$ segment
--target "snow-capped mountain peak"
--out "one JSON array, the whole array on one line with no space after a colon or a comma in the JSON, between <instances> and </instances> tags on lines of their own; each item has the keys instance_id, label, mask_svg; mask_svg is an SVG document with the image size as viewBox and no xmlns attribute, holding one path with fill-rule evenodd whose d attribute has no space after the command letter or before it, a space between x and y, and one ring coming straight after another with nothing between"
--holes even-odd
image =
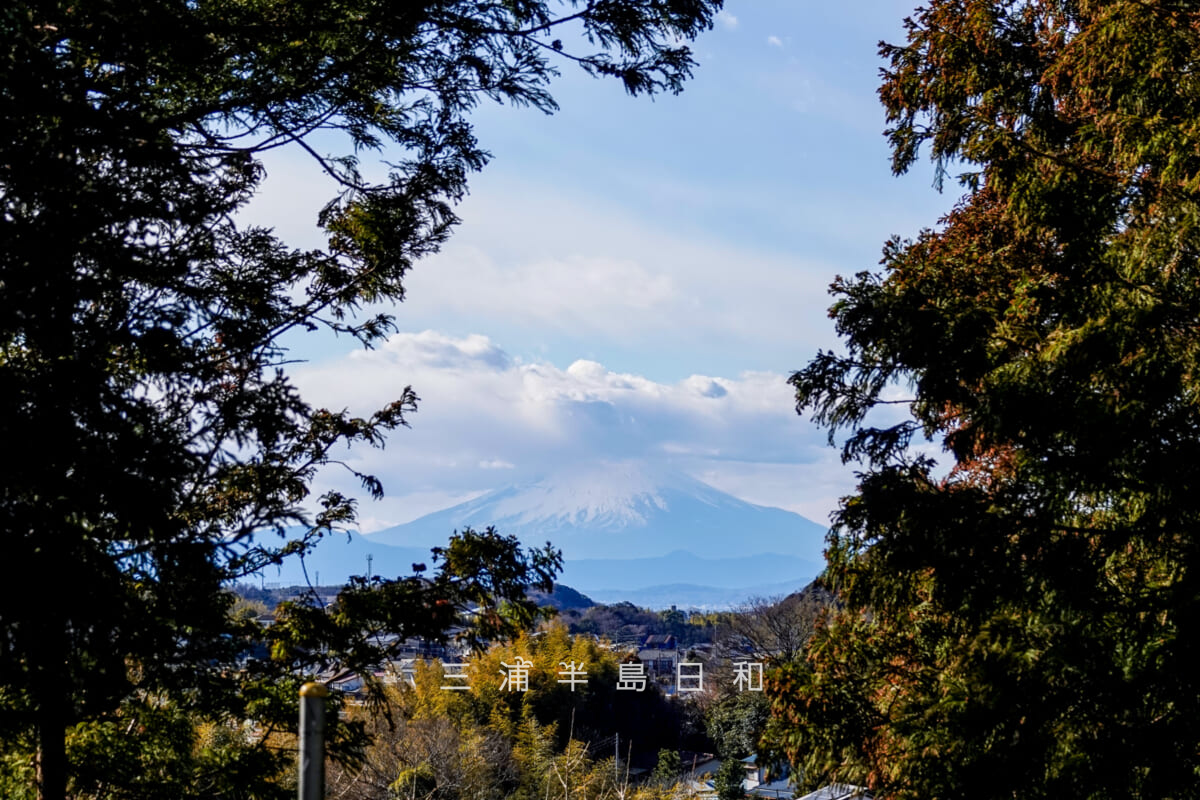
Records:
<instances>
[{"instance_id":1,"label":"snow-capped mountain peak","mask_svg":"<svg viewBox=\"0 0 1200 800\"><path fill-rule=\"evenodd\" d=\"M653 512L670 510L663 491L668 482L635 465L620 464L616 465L598 465L589 469L578 469L546 478L499 497L493 508L498 519L509 520L523 526L541 523L612 528L646 525Z\"/></svg>"},{"instance_id":2,"label":"snow-capped mountain peak","mask_svg":"<svg viewBox=\"0 0 1200 800\"><path fill-rule=\"evenodd\" d=\"M532 483L506 487L459 505L369 536L374 541L403 546L432 546L444 543L452 531L468 526L480 529L493 524L501 533L514 534L529 545L549 541L562 549L566 558L629 558L665 555L681 549L707 556L744 555L769 552L810 556L820 553L825 530L793 512L753 505L726 494L682 473L653 469L643 464L597 462L554 474Z\"/></svg>"}]
</instances>

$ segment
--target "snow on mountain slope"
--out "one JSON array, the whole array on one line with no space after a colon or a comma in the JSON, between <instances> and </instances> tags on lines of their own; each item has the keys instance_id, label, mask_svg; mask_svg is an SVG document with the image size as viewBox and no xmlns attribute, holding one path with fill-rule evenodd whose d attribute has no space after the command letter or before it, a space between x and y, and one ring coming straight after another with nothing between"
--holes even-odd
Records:
<instances>
[{"instance_id":1,"label":"snow on mountain slope","mask_svg":"<svg viewBox=\"0 0 1200 800\"><path fill-rule=\"evenodd\" d=\"M596 462L530 484L506 487L459 505L365 537L370 541L405 547L428 547L443 544L452 532L467 526L480 529L492 524L502 533L515 535L526 545L540 545L549 540L569 559L598 558L616 559L656 557L683 550L708 559L774 553L820 561L826 529L793 512L751 504L719 491L682 473L659 471L634 463L605 464Z\"/></svg>"}]
</instances>

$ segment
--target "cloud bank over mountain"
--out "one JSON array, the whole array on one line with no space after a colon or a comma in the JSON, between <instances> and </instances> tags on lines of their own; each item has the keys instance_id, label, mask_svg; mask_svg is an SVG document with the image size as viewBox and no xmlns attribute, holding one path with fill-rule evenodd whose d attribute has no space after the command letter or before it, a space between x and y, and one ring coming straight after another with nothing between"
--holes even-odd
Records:
<instances>
[{"instance_id":1,"label":"cloud bank over mountain","mask_svg":"<svg viewBox=\"0 0 1200 800\"><path fill-rule=\"evenodd\" d=\"M400 524L506 485L533 480L587 464L629 462L686 473L750 502L790 509L824 524L838 497L852 489L851 479L819 431L795 414L792 392L783 373L745 372L735 377L694 375L673 383L658 382L642 376L614 371L595 361L580 358L565 368L512 356L487 336L472 334L459 337L431 330L394 334L382 347L295 370L295 378L307 398L320 405L366 414L399 396L404 386L412 385L422 400L409 429L393 433L385 450L356 449L345 456L348 464L381 477L389 499L361 506L362 530L369 531ZM334 470L322 476L322 486L352 491L357 487L351 475Z\"/></svg>"}]
</instances>

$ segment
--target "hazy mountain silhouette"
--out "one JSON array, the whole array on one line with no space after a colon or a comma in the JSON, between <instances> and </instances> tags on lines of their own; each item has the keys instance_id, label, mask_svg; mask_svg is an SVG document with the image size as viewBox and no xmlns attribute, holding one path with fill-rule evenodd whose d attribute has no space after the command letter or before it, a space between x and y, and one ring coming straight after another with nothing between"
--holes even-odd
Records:
<instances>
[{"instance_id":1,"label":"hazy mountain silhouette","mask_svg":"<svg viewBox=\"0 0 1200 800\"><path fill-rule=\"evenodd\" d=\"M335 535L322 542L305 561L309 582L339 583L356 573L392 577L410 574L413 562L434 568L429 548L445 545L451 533L469 526L481 530L492 524L502 533L516 535L525 545L540 546L549 541L562 550L567 564L560 581L584 593L600 591L607 600L626 590L635 602L671 605L672 591L680 595L677 604L716 607L736 602L750 595L778 593L781 587L806 584L822 570L825 528L793 512L748 503L681 473L654 471L639 464L591 465L526 484L503 487L472 500L370 535ZM268 568L263 580L285 584L304 582L298 560L290 559L283 568Z\"/></svg>"},{"instance_id":2,"label":"hazy mountain silhouette","mask_svg":"<svg viewBox=\"0 0 1200 800\"><path fill-rule=\"evenodd\" d=\"M566 559L624 559L656 557L682 550L704 558L724 558L771 553L820 562L826 529L794 512L747 503L679 472L654 472L639 464L595 465L551 476L536 482L498 489L473 500L367 536L370 541L405 547L429 547L444 543L450 532L468 526L478 529L494 524L501 533L516 535L526 545L541 545L548 540L561 549Z\"/></svg>"}]
</instances>

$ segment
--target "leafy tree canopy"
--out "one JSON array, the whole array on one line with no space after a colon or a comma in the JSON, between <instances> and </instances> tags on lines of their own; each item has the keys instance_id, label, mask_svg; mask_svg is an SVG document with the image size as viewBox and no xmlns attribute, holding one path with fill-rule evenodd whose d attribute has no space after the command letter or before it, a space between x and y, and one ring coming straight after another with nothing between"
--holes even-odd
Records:
<instances>
[{"instance_id":1,"label":"leafy tree canopy","mask_svg":"<svg viewBox=\"0 0 1200 800\"><path fill-rule=\"evenodd\" d=\"M735 757L724 758L713 779L713 784L718 800L742 800L745 796L743 785L745 778L745 769L743 763Z\"/></svg>"},{"instance_id":2,"label":"leafy tree canopy","mask_svg":"<svg viewBox=\"0 0 1200 800\"><path fill-rule=\"evenodd\" d=\"M727 695L707 710L704 721L707 734L721 758L737 760L757 752L759 740L767 723L769 711L769 702L762 691L741 691Z\"/></svg>"},{"instance_id":3,"label":"leafy tree canopy","mask_svg":"<svg viewBox=\"0 0 1200 800\"><path fill-rule=\"evenodd\" d=\"M880 46L887 63L880 94L888 113L895 171L904 172L926 148L943 174L960 167L966 194L938 228L885 246L882 272L837 279L831 313L847 352L821 354L792 377L799 411L812 413L863 467L857 493L843 501L830 545L828 578L848 607L818 632L805 658L776 673L775 735L813 781L834 779L871 787L889 797L1196 797L1200 769L1200 425L1198 376L1200 297L1200 10L1193 2L933 0L906 22L906 42ZM916 449L922 434L945 446L952 467L946 473ZM906 388L909 419L885 418L893 387Z\"/></svg>"},{"instance_id":4,"label":"leafy tree canopy","mask_svg":"<svg viewBox=\"0 0 1200 800\"><path fill-rule=\"evenodd\" d=\"M67 589L30 599L12 591L0 603L0 739L38 750L34 767L20 746L2 761L35 773L43 797L63 798L69 774L84 781L81 760L69 761L66 731L75 725L116 725L133 733L150 728L120 710L174 704L221 721L266 720L264 731L289 728L279 664L292 676L337 655L362 666L370 654L349 639L362 623L373 629L443 620L470 586L516 599L515 584L545 581L554 559L522 554L511 540L465 537L444 555L446 581L361 581L344 594L332 616L291 610L272 663L251 692L242 656L261 632L246 620L233 624L224 584L309 547L322 533L354 521L354 499L337 492L310 499L309 483L339 445L378 445L417 408L412 389L367 417L309 406L287 379L281 334L324 327L370 346L392 330L390 317L365 311L371 303L402 300L407 270L447 240L469 175L488 160L467 119L483 99L554 110L548 87L558 64L576 64L591 74L618 78L632 95L679 91L694 63L683 43L709 27L722 0L588 0L584 2L441 0L383 3L372 0L16 0L0 6L0 117L6 121L0 151L0 427L12 451L0 468L0 521L8 562ZM326 246L300 251L237 217L264 177L260 154L279 146L305 149L340 187L319 215ZM253 533L301 524L307 533L274 547ZM187 794L176 772L132 793ZM387 155L387 177L369 182L358 159ZM118 770L93 782L115 797L123 780ZM377 497L383 488L374 476L359 474L366 491ZM504 628L501 617L490 616L483 634ZM187 742L171 732L175 752L190 752Z\"/></svg>"},{"instance_id":5,"label":"leafy tree canopy","mask_svg":"<svg viewBox=\"0 0 1200 800\"><path fill-rule=\"evenodd\" d=\"M651 775L651 780L663 785L674 785L682 771L682 766L679 751L673 748L664 748L659 750L656 765Z\"/></svg>"}]
</instances>

